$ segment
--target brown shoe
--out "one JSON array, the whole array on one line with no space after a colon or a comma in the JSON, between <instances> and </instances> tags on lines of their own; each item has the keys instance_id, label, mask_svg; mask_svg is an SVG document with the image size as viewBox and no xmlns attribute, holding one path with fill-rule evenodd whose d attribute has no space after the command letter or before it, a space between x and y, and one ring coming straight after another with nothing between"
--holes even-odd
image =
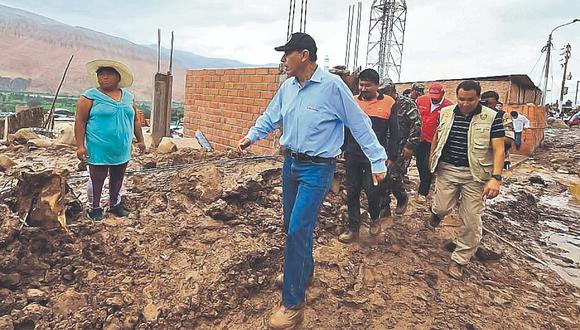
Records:
<instances>
[{"instance_id":1,"label":"brown shoe","mask_svg":"<svg viewBox=\"0 0 580 330\"><path fill-rule=\"evenodd\" d=\"M427 197L423 195L419 194L417 194L415 198L415 202L419 204L427 204Z\"/></svg>"},{"instance_id":2,"label":"brown shoe","mask_svg":"<svg viewBox=\"0 0 580 330\"><path fill-rule=\"evenodd\" d=\"M303 320L304 316L304 303L292 309L290 309L282 305L271 315L268 325L270 329L292 329L296 327Z\"/></svg>"},{"instance_id":3,"label":"brown shoe","mask_svg":"<svg viewBox=\"0 0 580 330\"><path fill-rule=\"evenodd\" d=\"M343 243L348 244L358 239L359 233L350 229L347 229L347 230L340 235L339 234L338 240Z\"/></svg>"},{"instance_id":4,"label":"brown shoe","mask_svg":"<svg viewBox=\"0 0 580 330\"><path fill-rule=\"evenodd\" d=\"M440 225L440 224L442 220L437 214L433 213L431 213L431 217L426 221L426 225L429 229L433 230Z\"/></svg>"},{"instance_id":5,"label":"brown shoe","mask_svg":"<svg viewBox=\"0 0 580 330\"><path fill-rule=\"evenodd\" d=\"M372 220L372 222L369 228L369 234L372 236L378 236L381 230L381 218L378 219Z\"/></svg>"},{"instance_id":6,"label":"brown shoe","mask_svg":"<svg viewBox=\"0 0 580 330\"><path fill-rule=\"evenodd\" d=\"M451 261L449 265L448 271L448 275L453 278L457 280L462 280L463 276L463 273L464 265L461 265L454 261Z\"/></svg>"}]
</instances>

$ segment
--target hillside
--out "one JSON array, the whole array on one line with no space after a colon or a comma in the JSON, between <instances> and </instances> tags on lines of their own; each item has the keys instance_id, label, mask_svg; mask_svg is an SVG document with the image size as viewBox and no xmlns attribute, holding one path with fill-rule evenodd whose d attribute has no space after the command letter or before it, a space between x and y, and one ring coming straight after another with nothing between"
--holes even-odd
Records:
<instances>
[{"instance_id":1,"label":"hillside","mask_svg":"<svg viewBox=\"0 0 580 330\"><path fill-rule=\"evenodd\" d=\"M20 89L24 88L29 91L42 92L55 92L64 69L70 56L74 54L75 56L61 92L76 95L91 86L84 68L86 62L99 58L106 58L118 60L128 65L135 75L135 82L132 89L140 100L150 99L152 94L152 80L157 68L156 59L156 50L148 46L139 45L127 40L84 28L71 26L30 12L0 5L0 47L3 51L0 57L0 78L3 87L16 86ZM248 65L234 60L209 58L187 52L176 50L174 65L174 99L183 100L185 74L186 68L225 67L239 67Z\"/></svg>"}]
</instances>

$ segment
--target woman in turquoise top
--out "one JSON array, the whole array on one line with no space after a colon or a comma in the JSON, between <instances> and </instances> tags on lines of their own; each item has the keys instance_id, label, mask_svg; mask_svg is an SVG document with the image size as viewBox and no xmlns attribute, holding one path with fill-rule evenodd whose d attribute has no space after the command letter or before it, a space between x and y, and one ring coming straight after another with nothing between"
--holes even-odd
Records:
<instances>
[{"instance_id":1,"label":"woman in turquoise top","mask_svg":"<svg viewBox=\"0 0 580 330\"><path fill-rule=\"evenodd\" d=\"M121 63L108 60L98 60L87 63L87 69L89 74L98 87L89 89L83 93L77 104L75 124L75 134L77 142L77 158L88 163L91 183L92 203L89 213L89 217L98 221L104 218L103 210L100 204L101 195L105 179L109 174L109 211L117 216L128 216L127 212L119 201L119 195L128 162L131 158L132 140L135 134L140 152L145 152L145 146L141 126L135 114L133 94L124 88L132 84L133 78L127 67Z\"/></svg>"}]
</instances>

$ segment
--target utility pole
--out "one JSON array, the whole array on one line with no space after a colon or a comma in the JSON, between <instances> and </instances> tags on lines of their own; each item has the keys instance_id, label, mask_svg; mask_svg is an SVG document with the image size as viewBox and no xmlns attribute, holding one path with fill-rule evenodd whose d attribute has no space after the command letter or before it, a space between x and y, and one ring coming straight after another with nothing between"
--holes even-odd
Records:
<instances>
[{"instance_id":1,"label":"utility pole","mask_svg":"<svg viewBox=\"0 0 580 330\"><path fill-rule=\"evenodd\" d=\"M562 24L556 27L550 32L546 45L542 48L541 52L546 52L546 57L544 67L543 69L544 77L542 93L542 105L546 105L546 99L548 79L549 75L550 65L550 60L552 44L552 35L556 30L560 28L580 21L580 19L577 18L568 23Z\"/></svg>"},{"instance_id":2,"label":"utility pole","mask_svg":"<svg viewBox=\"0 0 580 330\"><path fill-rule=\"evenodd\" d=\"M576 89L575 98L575 102L574 103L576 107L578 105L577 101L578 97L578 92L580 81L580 80L578 81L577 82Z\"/></svg>"},{"instance_id":3,"label":"utility pole","mask_svg":"<svg viewBox=\"0 0 580 330\"><path fill-rule=\"evenodd\" d=\"M559 102L559 112L561 115L563 104L563 99L565 91L565 86L567 70L568 61L571 55L571 48L570 44L568 44L563 48L564 52L562 55L564 56L563 73L562 83Z\"/></svg>"},{"instance_id":4,"label":"utility pole","mask_svg":"<svg viewBox=\"0 0 580 330\"><path fill-rule=\"evenodd\" d=\"M550 61L551 57L552 39L552 33L550 33L548 37L548 40L546 44L542 49L542 52L546 51L546 57L544 66L543 70L544 74L544 78L542 92L542 100L541 105L544 106L546 105L547 87L549 77Z\"/></svg>"}]
</instances>

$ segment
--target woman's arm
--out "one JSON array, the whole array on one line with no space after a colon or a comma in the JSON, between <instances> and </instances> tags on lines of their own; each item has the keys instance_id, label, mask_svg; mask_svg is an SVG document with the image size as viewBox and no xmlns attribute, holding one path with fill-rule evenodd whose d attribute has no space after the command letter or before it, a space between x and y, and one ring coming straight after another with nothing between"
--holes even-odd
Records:
<instances>
[{"instance_id":1,"label":"woman's arm","mask_svg":"<svg viewBox=\"0 0 580 330\"><path fill-rule=\"evenodd\" d=\"M75 119L74 130L77 147L77 157L82 161L86 161L87 155L85 146L86 126L89 117L89 113L92 106L93 101L83 96L82 95L77 103L77 107L75 115Z\"/></svg>"}]
</instances>

